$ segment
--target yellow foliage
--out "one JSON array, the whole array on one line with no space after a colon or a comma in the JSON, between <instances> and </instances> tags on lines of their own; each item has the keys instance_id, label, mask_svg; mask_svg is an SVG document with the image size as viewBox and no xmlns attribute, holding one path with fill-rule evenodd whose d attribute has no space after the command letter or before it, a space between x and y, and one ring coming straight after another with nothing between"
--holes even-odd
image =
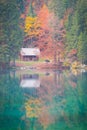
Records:
<instances>
[{"instance_id":1,"label":"yellow foliage","mask_svg":"<svg viewBox=\"0 0 87 130\"><path fill-rule=\"evenodd\" d=\"M79 65L77 61L76 61L72 63L71 68L76 69L78 66Z\"/></svg>"},{"instance_id":2,"label":"yellow foliage","mask_svg":"<svg viewBox=\"0 0 87 130\"><path fill-rule=\"evenodd\" d=\"M71 64L67 61L63 63L64 66L69 67L70 65Z\"/></svg>"},{"instance_id":3,"label":"yellow foliage","mask_svg":"<svg viewBox=\"0 0 87 130\"><path fill-rule=\"evenodd\" d=\"M25 20L25 30L24 30L27 34L31 36L34 35L38 35L39 33L40 22L39 22L37 17L33 17L27 16Z\"/></svg>"},{"instance_id":4,"label":"yellow foliage","mask_svg":"<svg viewBox=\"0 0 87 130\"><path fill-rule=\"evenodd\" d=\"M25 103L26 115L26 116L30 118L34 117L38 117L40 112L41 112L41 101L38 99L31 99L26 102L28 103Z\"/></svg>"},{"instance_id":5,"label":"yellow foliage","mask_svg":"<svg viewBox=\"0 0 87 130\"><path fill-rule=\"evenodd\" d=\"M77 69L72 69L72 72L76 77L78 73Z\"/></svg>"},{"instance_id":6,"label":"yellow foliage","mask_svg":"<svg viewBox=\"0 0 87 130\"><path fill-rule=\"evenodd\" d=\"M25 20L25 23L30 22L32 23L36 21L37 19L37 17L33 17L27 16Z\"/></svg>"}]
</instances>

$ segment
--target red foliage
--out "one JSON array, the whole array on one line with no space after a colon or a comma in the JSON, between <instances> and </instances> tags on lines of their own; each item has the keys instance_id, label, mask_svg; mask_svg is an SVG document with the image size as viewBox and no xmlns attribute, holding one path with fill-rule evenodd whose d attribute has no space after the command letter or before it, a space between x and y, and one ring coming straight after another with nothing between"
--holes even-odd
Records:
<instances>
[{"instance_id":1,"label":"red foliage","mask_svg":"<svg viewBox=\"0 0 87 130\"><path fill-rule=\"evenodd\" d=\"M46 5L43 5L43 6L39 12L38 15L38 17L41 23L41 26L42 28L47 30L48 29L49 29L48 23L50 18L50 14L48 9Z\"/></svg>"},{"instance_id":2,"label":"red foliage","mask_svg":"<svg viewBox=\"0 0 87 130\"><path fill-rule=\"evenodd\" d=\"M64 41L66 33L65 28L64 30L64 25L63 20L59 21L57 17L53 14L55 13L50 13L50 12L48 8L44 3L43 1L42 3L42 0L39 1L41 1L40 6L39 10L35 13L37 13L37 15L40 25L40 27L39 31L40 31L39 35L35 37L36 39L37 40L33 41L33 43L35 47L39 47L41 51L41 55L42 57L53 58L54 56L55 50L57 53L57 55L62 55L61 53L65 52L64 51ZM35 6L39 4L38 1L35 1L33 0L33 6L36 12ZM27 35L24 41L26 42L26 38L28 42L29 40L28 36ZM31 0L27 0L28 4L30 1ZM28 9L26 5L26 11L24 12L27 12L27 8ZM23 17L22 15L21 17Z\"/></svg>"},{"instance_id":3,"label":"red foliage","mask_svg":"<svg viewBox=\"0 0 87 130\"><path fill-rule=\"evenodd\" d=\"M73 55L77 54L77 49L72 49L70 52L71 55Z\"/></svg>"}]
</instances>

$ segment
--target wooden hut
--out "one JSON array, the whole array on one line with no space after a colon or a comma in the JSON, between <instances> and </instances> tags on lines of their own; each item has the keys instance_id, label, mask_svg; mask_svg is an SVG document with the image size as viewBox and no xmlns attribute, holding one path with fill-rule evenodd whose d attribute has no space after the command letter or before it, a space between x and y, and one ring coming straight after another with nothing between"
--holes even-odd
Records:
<instances>
[{"instance_id":1,"label":"wooden hut","mask_svg":"<svg viewBox=\"0 0 87 130\"><path fill-rule=\"evenodd\" d=\"M21 48L20 53L20 60L27 61L35 61L39 60L40 52L39 48Z\"/></svg>"}]
</instances>

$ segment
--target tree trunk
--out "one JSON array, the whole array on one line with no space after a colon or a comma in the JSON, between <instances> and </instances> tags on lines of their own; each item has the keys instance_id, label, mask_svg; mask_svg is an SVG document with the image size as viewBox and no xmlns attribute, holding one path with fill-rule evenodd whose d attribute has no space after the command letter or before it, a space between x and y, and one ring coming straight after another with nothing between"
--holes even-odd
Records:
<instances>
[{"instance_id":1,"label":"tree trunk","mask_svg":"<svg viewBox=\"0 0 87 130\"><path fill-rule=\"evenodd\" d=\"M60 63L60 53L58 51L57 58L57 62L59 66Z\"/></svg>"},{"instance_id":2,"label":"tree trunk","mask_svg":"<svg viewBox=\"0 0 87 130\"><path fill-rule=\"evenodd\" d=\"M57 53L55 49L54 54L54 64L57 64Z\"/></svg>"}]
</instances>

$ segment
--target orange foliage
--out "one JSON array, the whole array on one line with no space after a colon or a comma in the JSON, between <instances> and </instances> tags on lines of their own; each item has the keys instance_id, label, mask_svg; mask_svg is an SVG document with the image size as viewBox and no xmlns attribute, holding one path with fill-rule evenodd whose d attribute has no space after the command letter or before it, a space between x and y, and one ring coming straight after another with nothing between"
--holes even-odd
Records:
<instances>
[{"instance_id":1,"label":"orange foliage","mask_svg":"<svg viewBox=\"0 0 87 130\"><path fill-rule=\"evenodd\" d=\"M50 29L48 27L48 23L50 18L50 14L48 9L46 5L44 4L40 11L39 10L38 16L41 23L41 27L44 29Z\"/></svg>"},{"instance_id":2,"label":"orange foliage","mask_svg":"<svg viewBox=\"0 0 87 130\"><path fill-rule=\"evenodd\" d=\"M73 9L72 8L68 8L65 12L64 18L62 19L61 20L62 25L64 25L70 14L72 13Z\"/></svg>"},{"instance_id":3,"label":"orange foliage","mask_svg":"<svg viewBox=\"0 0 87 130\"><path fill-rule=\"evenodd\" d=\"M45 130L48 126L49 125L54 122L54 118L49 112L48 108L46 106L42 108L41 113L38 120L39 120L39 121L44 128Z\"/></svg>"},{"instance_id":4,"label":"orange foliage","mask_svg":"<svg viewBox=\"0 0 87 130\"><path fill-rule=\"evenodd\" d=\"M64 24L63 26L63 21L59 21L57 17L53 14L55 13L51 13L48 8L44 3L41 9L37 12L37 14L38 12L37 17L32 18L28 16L27 18L26 16L25 23L25 32L26 32L28 37L33 36L34 38L35 36L37 40L33 41L33 44L38 47L40 48L41 52L41 56L47 58L51 58L53 59L55 51L55 49L58 53L62 53L60 55L61 59L63 57L63 53L61 52L64 52L64 46L63 42L65 37L65 33L66 33L64 29L60 30L60 28L63 28ZM60 35L60 40L56 40L58 39L58 36L56 38L54 37L55 35ZM33 4L35 4L34 2Z\"/></svg>"},{"instance_id":5,"label":"orange foliage","mask_svg":"<svg viewBox=\"0 0 87 130\"><path fill-rule=\"evenodd\" d=\"M72 49L70 53L71 53L71 55L77 54L77 49Z\"/></svg>"}]
</instances>

